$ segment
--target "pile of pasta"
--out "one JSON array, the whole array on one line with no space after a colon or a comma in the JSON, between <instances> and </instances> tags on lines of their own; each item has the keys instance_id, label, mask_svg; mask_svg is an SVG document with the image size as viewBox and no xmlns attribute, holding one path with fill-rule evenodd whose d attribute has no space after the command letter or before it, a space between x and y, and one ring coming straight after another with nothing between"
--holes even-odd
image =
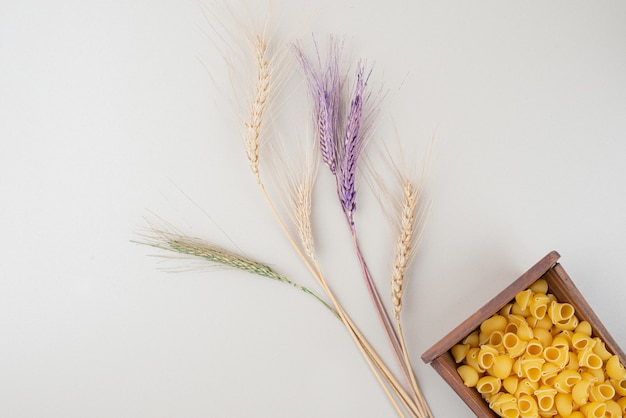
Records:
<instances>
[{"instance_id":1,"label":"pile of pasta","mask_svg":"<svg viewBox=\"0 0 626 418\"><path fill-rule=\"evenodd\" d=\"M465 385L476 389L499 416L509 418L543 417L598 418L626 417L626 371L616 355L610 353L602 340L593 336L592 327L587 321L579 321L571 304L559 302L548 290L546 280L540 279L525 290L518 293L514 300L481 324L479 328L450 350L455 360L460 365L457 369Z\"/></svg>"}]
</instances>

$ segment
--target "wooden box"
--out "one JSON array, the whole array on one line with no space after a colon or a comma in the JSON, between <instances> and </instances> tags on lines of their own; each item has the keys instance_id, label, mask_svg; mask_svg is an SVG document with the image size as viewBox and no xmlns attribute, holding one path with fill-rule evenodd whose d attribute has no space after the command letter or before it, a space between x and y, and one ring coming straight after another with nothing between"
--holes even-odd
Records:
<instances>
[{"instance_id":1,"label":"wooden box","mask_svg":"<svg viewBox=\"0 0 626 418\"><path fill-rule=\"evenodd\" d=\"M549 292L555 295L559 302L567 302L573 305L579 319L587 321L592 325L594 335L602 339L611 353L618 355L622 364L626 364L626 356L605 328L558 261L560 255L554 250L546 256L489 302L472 315L422 355L422 360L432 366L454 390L478 417L498 417L475 389L466 387L456 370L458 365L453 359L450 349L479 327L481 323L496 313L514 298L517 293L527 288L538 279L543 278L548 282Z\"/></svg>"}]
</instances>

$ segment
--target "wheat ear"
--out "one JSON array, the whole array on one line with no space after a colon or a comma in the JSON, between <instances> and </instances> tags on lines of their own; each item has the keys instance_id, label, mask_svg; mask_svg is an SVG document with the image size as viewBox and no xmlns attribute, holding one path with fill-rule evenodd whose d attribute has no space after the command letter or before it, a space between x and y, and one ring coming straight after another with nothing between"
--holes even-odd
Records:
<instances>
[{"instance_id":1,"label":"wheat ear","mask_svg":"<svg viewBox=\"0 0 626 418\"><path fill-rule=\"evenodd\" d=\"M192 238L178 233L152 228L152 234L143 236L146 241L138 243L169 251L201 258L221 266L240 270L281 282L296 288L311 296L321 303L328 309L340 320L339 314L324 300L309 289L294 282L279 273L267 265L248 257L228 250L197 238Z\"/></svg>"},{"instance_id":2,"label":"wheat ear","mask_svg":"<svg viewBox=\"0 0 626 418\"><path fill-rule=\"evenodd\" d=\"M396 246L392 274L392 297L393 311L396 321L400 343L402 348L403 358L410 375L412 389L417 399L417 405L424 417L431 417L432 414L420 389L411 365L400 320L400 313L402 309L402 301L404 292L405 276L406 269L414 256L416 251L416 233L419 220L417 216L418 205L421 197L421 188L415 186L407 177L403 181L403 199L400 214L400 232Z\"/></svg>"},{"instance_id":3,"label":"wheat ear","mask_svg":"<svg viewBox=\"0 0 626 418\"><path fill-rule=\"evenodd\" d=\"M394 316L399 320L402 307L402 301L404 290L404 277L406 269L415 251L414 244L414 238L416 227L416 212L419 196L419 192L413 184L409 181L405 180L403 186L403 199L402 208L400 216L400 234L396 244L392 275L392 299Z\"/></svg>"},{"instance_id":4,"label":"wheat ear","mask_svg":"<svg viewBox=\"0 0 626 418\"><path fill-rule=\"evenodd\" d=\"M255 93L250 110L250 120L245 123L246 133L246 151L250 164L251 169L260 183L259 168L259 147L263 117L269 95L270 79L269 63L267 57L267 44L261 35L257 35L255 39L255 59L257 70L257 76L255 88Z\"/></svg>"}]
</instances>

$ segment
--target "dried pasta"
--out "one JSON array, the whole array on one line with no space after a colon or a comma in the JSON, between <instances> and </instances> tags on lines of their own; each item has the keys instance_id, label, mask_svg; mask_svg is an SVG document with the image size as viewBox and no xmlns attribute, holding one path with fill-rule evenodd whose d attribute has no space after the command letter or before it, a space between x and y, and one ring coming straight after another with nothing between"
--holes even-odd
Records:
<instances>
[{"instance_id":1,"label":"dried pasta","mask_svg":"<svg viewBox=\"0 0 626 418\"><path fill-rule=\"evenodd\" d=\"M594 335L591 323L578 319L573 305L559 301L549 291L547 282L541 278L525 290L520 292L496 314L483 322L478 328L450 350L455 361L460 364L457 369L464 384L477 390L497 415L506 418L548 417L569 418L626 418L626 370L617 356L608 351L604 342Z\"/></svg>"}]
</instances>

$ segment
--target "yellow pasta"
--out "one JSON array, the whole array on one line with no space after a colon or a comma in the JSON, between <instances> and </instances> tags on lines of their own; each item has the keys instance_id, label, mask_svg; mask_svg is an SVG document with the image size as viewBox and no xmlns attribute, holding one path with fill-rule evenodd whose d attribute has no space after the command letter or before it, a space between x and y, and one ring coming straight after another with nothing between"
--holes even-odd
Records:
<instances>
[{"instance_id":1,"label":"yellow pasta","mask_svg":"<svg viewBox=\"0 0 626 418\"><path fill-rule=\"evenodd\" d=\"M599 384L604 383L605 379L605 375L603 370L599 369L595 369L581 368L582 371L581 376L584 376L585 379L589 380L595 384Z\"/></svg>"},{"instance_id":2,"label":"yellow pasta","mask_svg":"<svg viewBox=\"0 0 626 418\"><path fill-rule=\"evenodd\" d=\"M490 346L494 347L498 352L503 353L504 353L505 350L503 344L503 332L498 330L499 331L495 331L490 334L487 342Z\"/></svg>"},{"instance_id":3,"label":"yellow pasta","mask_svg":"<svg viewBox=\"0 0 626 418\"><path fill-rule=\"evenodd\" d=\"M516 375L511 375L504 379L503 378L502 384L503 388L510 394L514 394L516 391L519 384L519 379Z\"/></svg>"},{"instance_id":4,"label":"yellow pasta","mask_svg":"<svg viewBox=\"0 0 626 418\"><path fill-rule=\"evenodd\" d=\"M613 355L607 360L606 365L606 374L612 379L621 380L626 378L626 371L623 365L621 364L617 355Z\"/></svg>"},{"instance_id":5,"label":"yellow pasta","mask_svg":"<svg viewBox=\"0 0 626 418\"><path fill-rule=\"evenodd\" d=\"M524 394L518 398L518 406L520 413L520 417L538 417L538 406L535 398L529 395Z\"/></svg>"},{"instance_id":6,"label":"yellow pasta","mask_svg":"<svg viewBox=\"0 0 626 418\"><path fill-rule=\"evenodd\" d=\"M534 382L538 382L540 380L542 372L542 367L545 362L543 358L536 356L527 356L521 360L521 369L523 374L530 380Z\"/></svg>"},{"instance_id":7,"label":"yellow pasta","mask_svg":"<svg viewBox=\"0 0 626 418\"><path fill-rule=\"evenodd\" d=\"M539 279L529 286L529 289L536 293L541 293L546 294L548 291L548 284L546 280L544 279Z\"/></svg>"},{"instance_id":8,"label":"yellow pasta","mask_svg":"<svg viewBox=\"0 0 626 418\"><path fill-rule=\"evenodd\" d=\"M535 327L533 330L534 337L540 342L543 347L546 347L552 345L553 341L553 337L551 333L546 329L545 328Z\"/></svg>"},{"instance_id":9,"label":"yellow pasta","mask_svg":"<svg viewBox=\"0 0 626 418\"><path fill-rule=\"evenodd\" d=\"M591 324L587 321L581 321L575 330L576 333L580 333L588 336L591 337L592 333L592 329Z\"/></svg>"},{"instance_id":10,"label":"yellow pasta","mask_svg":"<svg viewBox=\"0 0 626 418\"><path fill-rule=\"evenodd\" d=\"M518 325L517 333L516 334L521 340L526 341L533 339L534 335L531 327L524 321L523 323L519 324Z\"/></svg>"},{"instance_id":11,"label":"yellow pasta","mask_svg":"<svg viewBox=\"0 0 626 418\"><path fill-rule=\"evenodd\" d=\"M593 402L597 401L604 402L611 399L615 396L615 389L610 383L606 382L595 386L590 386L589 391L589 399Z\"/></svg>"},{"instance_id":12,"label":"yellow pasta","mask_svg":"<svg viewBox=\"0 0 626 418\"><path fill-rule=\"evenodd\" d=\"M572 413L574 408L574 404L572 399L572 395L568 393L558 393L555 397L555 401L554 401L558 414L564 417L569 417Z\"/></svg>"},{"instance_id":13,"label":"yellow pasta","mask_svg":"<svg viewBox=\"0 0 626 418\"><path fill-rule=\"evenodd\" d=\"M527 310L531 303L533 292L531 289L526 289L526 290L518 292L518 293L515 297L515 299L520 309L523 311Z\"/></svg>"},{"instance_id":14,"label":"yellow pasta","mask_svg":"<svg viewBox=\"0 0 626 418\"><path fill-rule=\"evenodd\" d=\"M575 384L582 380L581 376L578 372L571 370L565 370L561 371L554 380L554 387L558 392L563 393L570 393Z\"/></svg>"},{"instance_id":15,"label":"yellow pasta","mask_svg":"<svg viewBox=\"0 0 626 418\"><path fill-rule=\"evenodd\" d=\"M611 384L613 385L615 389L617 394L620 396L626 397L626 379L621 379L623 380L611 380Z\"/></svg>"},{"instance_id":16,"label":"yellow pasta","mask_svg":"<svg viewBox=\"0 0 626 418\"><path fill-rule=\"evenodd\" d=\"M612 400L608 400L607 402L606 400L606 408L605 417L608 418L621 418L623 417L622 412L620 405L616 402Z\"/></svg>"},{"instance_id":17,"label":"yellow pasta","mask_svg":"<svg viewBox=\"0 0 626 418\"><path fill-rule=\"evenodd\" d=\"M552 387L547 385L543 385L533 393L536 398L539 410L543 412L548 412L554 408L555 402L555 398L557 391Z\"/></svg>"},{"instance_id":18,"label":"yellow pasta","mask_svg":"<svg viewBox=\"0 0 626 418\"><path fill-rule=\"evenodd\" d=\"M592 340L590 336L585 333L579 331L575 331L572 337L572 347L578 351L582 351L588 348L593 348L593 346L596 342Z\"/></svg>"},{"instance_id":19,"label":"yellow pasta","mask_svg":"<svg viewBox=\"0 0 626 418\"><path fill-rule=\"evenodd\" d=\"M626 418L626 370L617 356L608 351L604 342L594 335L589 321L580 321L572 304L559 302L554 295L548 292L547 282L542 278L525 290L520 292L496 314L484 321L480 327L450 349L455 361L460 364L457 370L465 386L475 388L498 416L506 418L619 418Z\"/></svg>"},{"instance_id":20,"label":"yellow pasta","mask_svg":"<svg viewBox=\"0 0 626 418\"><path fill-rule=\"evenodd\" d=\"M498 350L491 346L487 345L482 345L479 351L478 356L478 363L482 369L486 370L492 367L495 357L499 355Z\"/></svg>"},{"instance_id":21,"label":"yellow pasta","mask_svg":"<svg viewBox=\"0 0 626 418\"><path fill-rule=\"evenodd\" d=\"M556 322L555 327L559 330L563 330L572 331L578 326L579 322L578 318L575 316L571 316L573 317Z\"/></svg>"},{"instance_id":22,"label":"yellow pasta","mask_svg":"<svg viewBox=\"0 0 626 418\"><path fill-rule=\"evenodd\" d=\"M552 386L556 377L561 370L556 364L552 363L545 363L542 367L541 377L541 381L544 385L548 385Z\"/></svg>"},{"instance_id":23,"label":"yellow pasta","mask_svg":"<svg viewBox=\"0 0 626 418\"><path fill-rule=\"evenodd\" d=\"M461 377L465 386L470 387L474 387L477 385L479 378L479 374L477 370L470 366L466 365L462 365L457 368L457 371Z\"/></svg>"},{"instance_id":24,"label":"yellow pasta","mask_svg":"<svg viewBox=\"0 0 626 418\"><path fill-rule=\"evenodd\" d=\"M480 377L476 385L476 388L480 394L495 394L500 390L501 386L501 380L493 376L487 376Z\"/></svg>"},{"instance_id":25,"label":"yellow pasta","mask_svg":"<svg viewBox=\"0 0 626 418\"><path fill-rule=\"evenodd\" d=\"M544 348L542 344L539 340L535 339L532 339L527 343L525 351L527 355L534 356L538 356L542 355Z\"/></svg>"},{"instance_id":26,"label":"yellow pasta","mask_svg":"<svg viewBox=\"0 0 626 418\"><path fill-rule=\"evenodd\" d=\"M579 406L586 404L588 402L589 394L589 389L591 385L591 381L586 379L582 379L577 383L573 387L571 392L573 401Z\"/></svg>"},{"instance_id":27,"label":"yellow pasta","mask_svg":"<svg viewBox=\"0 0 626 418\"><path fill-rule=\"evenodd\" d=\"M470 344L457 344L451 348L451 352L454 359L456 363L460 363L466 356L470 348Z\"/></svg>"},{"instance_id":28,"label":"yellow pasta","mask_svg":"<svg viewBox=\"0 0 626 418\"><path fill-rule=\"evenodd\" d=\"M606 404L603 402L593 402L583 405L579 410L588 418L604 418L606 411Z\"/></svg>"},{"instance_id":29,"label":"yellow pasta","mask_svg":"<svg viewBox=\"0 0 626 418\"><path fill-rule=\"evenodd\" d=\"M522 340L515 334L507 332L503 338L503 345L509 355L513 358L517 357L523 354L525 350L527 342Z\"/></svg>"},{"instance_id":30,"label":"yellow pasta","mask_svg":"<svg viewBox=\"0 0 626 418\"><path fill-rule=\"evenodd\" d=\"M560 303L553 300L550 304L548 312L549 316L552 320L553 324L555 325L560 322L568 320L574 316L574 309L572 305L568 303Z\"/></svg>"},{"instance_id":31,"label":"yellow pasta","mask_svg":"<svg viewBox=\"0 0 626 418\"><path fill-rule=\"evenodd\" d=\"M483 322L480 327L480 331L488 335L494 331L503 331L506 326L507 322L506 318L500 315L495 315Z\"/></svg>"},{"instance_id":32,"label":"yellow pasta","mask_svg":"<svg viewBox=\"0 0 626 418\"><path fill-rule=\"evenodd\" d=\"M596 342L595 343L593 347L593 352L600 357L603 361L607 361L612 355L606 348L606 347L605 343L598 338L597 337L592 339Z\"/></svg>"},{"instance_id":33,"label":"yellow pasta","mask_svg":"<svg viewBox=\"0 0 626 418\"><path fill-rule=\"evenodd\" d=\"M530 380L526 378L522 380L521 380L518 385L515 393L515 397L519 399L522 395L529 395L533 394L535 390L537 390L539 386L537 382L530 381Z\"/></svg>"},{"instance_id":34,"label":"yellow pasta","mask_svg":"<svg viewBox=\"0 0 626 418\"><path fill-rule=\"evenodd\" d=\"M560 368L564 368L569 361L569 352L567 347L559 346L557 347L552 346L546 347L543 351L543 358L548 362L552 363L556 365Z\"/></svg>"},{"instance_id":35,"label":"yellow pasta","mask_svg":"<svg viewBox=\"0 0 626 418\"><path fill-rule=\"evenodd\" d=\"M617 402L621 409L623 415L626 415L626 397L623 397L619 399L618 398Z\"/></svg>"},{"instance_id":36,"label":"yellow pasta","mask_svg":"<svg viewBox=\"0 0 626 418\"><path fill-rule=\"evenodd\" d=\"M490 372L493 375L501 379L505 379L510 376L514 362L512 358L506 355L498 355L493 359L493 363Z\"/></svg>"},{"instance_id":37,"label":"yellow pasta","mask_svg":"<svg viewBox=\"0 0 626 418\"><path fill-rule=\"evenodd\" d=\"M479 346L479 335L478 331L474 331L476 332L473 332L465 338L462 342L464 344L469 344L471 348L475 348Z\"/></svg>"},{"instance_id":38,"label":"yellow pasta","mask_svg":"<svg viewBox=\"0 0 626 418\"><path fill-rule=\"evenodd\" d=\"M578 353L579 365L581 367L585 367L589 369L597 369L597 370L601 369L603 365L603 361L598 355L593 352L591 348L588 348Z\"/></svg>"}]
</instances>

